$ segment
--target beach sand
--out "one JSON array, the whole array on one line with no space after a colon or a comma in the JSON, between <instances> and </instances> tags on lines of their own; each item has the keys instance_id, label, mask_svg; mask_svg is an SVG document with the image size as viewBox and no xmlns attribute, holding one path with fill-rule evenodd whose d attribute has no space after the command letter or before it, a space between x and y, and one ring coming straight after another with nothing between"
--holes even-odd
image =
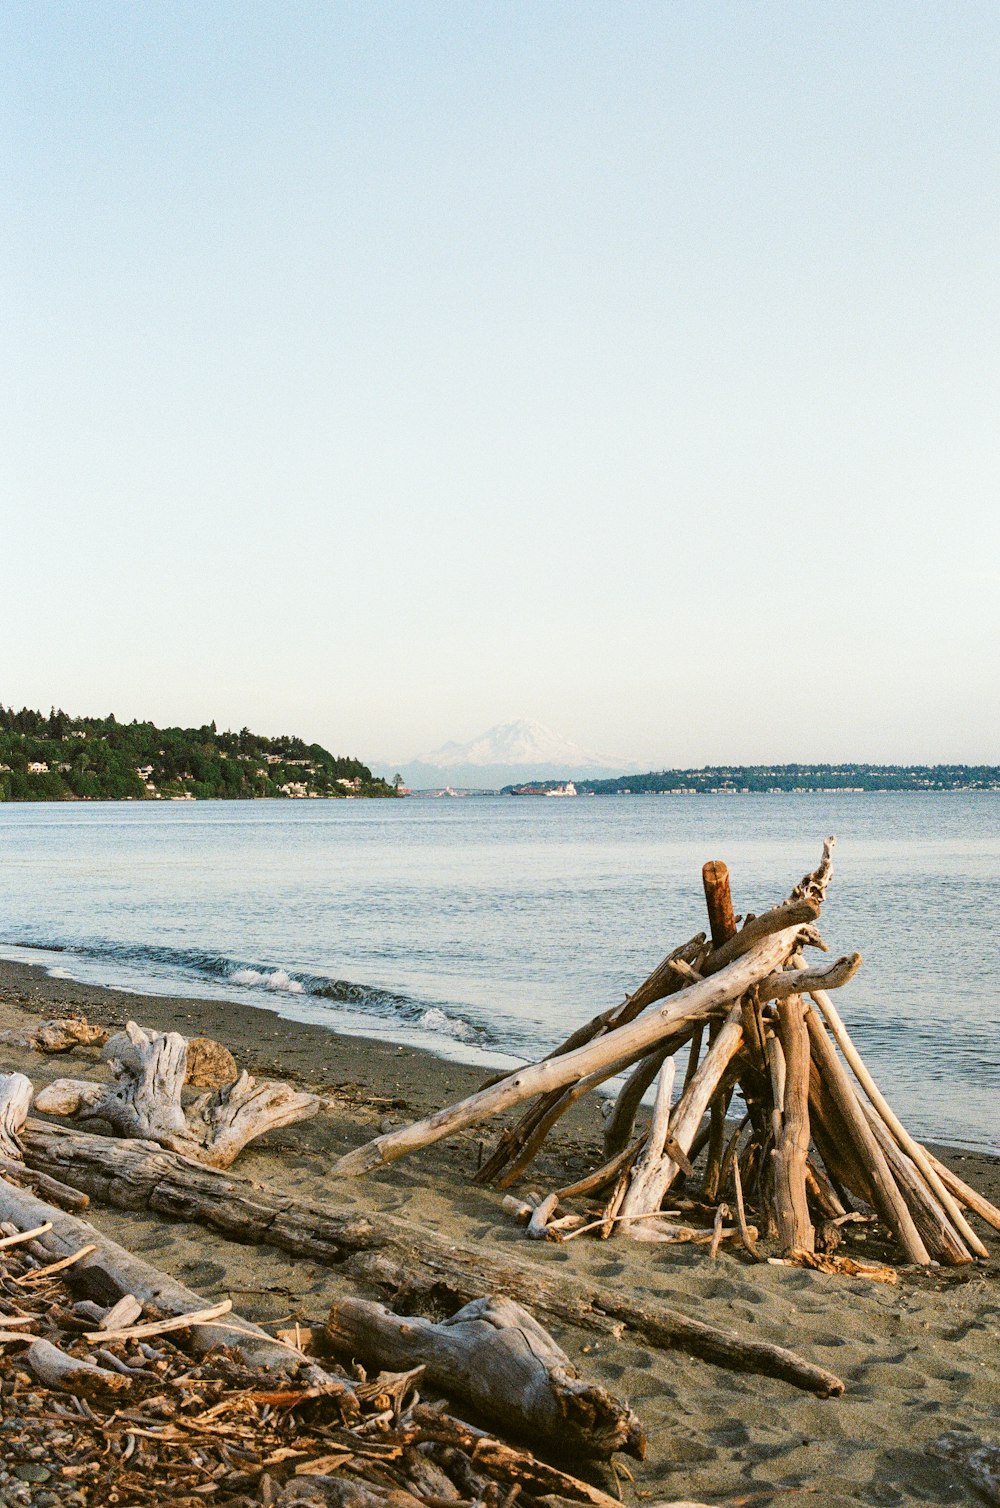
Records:
<instances>
[{"instance_id":1,"label":"beach sand","mask_svg":"<svg viewBox=\"0 0 1000 1508\"><path fill-rule=\"evenodd\" d=\"M218 1038L249 1071L308 1085L329 1101L319 1118L263 1137L240 1157L234 1172L340 1209L387 1211L503 1258L505 1253L661 1301L694 1316L790 1347L842 1376L848 1387L843 1399L820 1400L779 1381L721 1370L685 1355L565 1328L552 1331L584 1375L627 1397L647 1427L650 1453L623 1490L627 1502L689 1497L711 1504L781 1505L807 1501L825 1505L961 1504L980 1501L953 1466L928 1454L928 1446L949 1429L1000 1443L1000 1236L975 1222L991 1251L991 1262L956 1270L902 1270L897 1287L750 1262L743 1254L724 1251L711 1263L704 1247L643 1245L625 1240L529 1243L501 1209L499 1193L470 1184L481 1140L489 1145L496 1128L486 1127L424 1151L362 1181L331 1181L326 1171L336 1156L376 1134L387 1118L400 1124L469 1092L483 1082L483 1070L445 1062L415 1050L283 1020L271 1012L238 1003L130 995L51 978L40 969L0 962L0 1028L28 1028L71 1007L112 1028L134 1018L143 1025ZM278 1251L238 1245L195 1226L95 1207L87 1215L100 1229L212 1299L230 1296L238 1310L260 1322L322 1322L331 1304L351 1286L337 1270ZM597 1104L583 1101L518 1187L546 1191L584 1169L599 1140ZM103 1077L93 1049L52 1057L0 1043L0 1069L26 1071L37 1087L58 1076ZM986 1155L937 1149L966 1180L1000 1203L1000 1163Z\"/></svg>"}]
</instances>

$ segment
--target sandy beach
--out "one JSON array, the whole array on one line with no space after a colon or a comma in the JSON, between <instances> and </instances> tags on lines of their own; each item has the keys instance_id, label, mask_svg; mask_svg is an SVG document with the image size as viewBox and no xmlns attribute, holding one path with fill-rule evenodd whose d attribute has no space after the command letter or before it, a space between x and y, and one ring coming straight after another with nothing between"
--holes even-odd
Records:
<instances>
[{"instance_id":1,"label":"sandy beach","mask_svg":"<svg viewBox=\"0 0 1000 1508\"><path fill-rule=\"evenodd\" d=\"M750 1262L743 1253L724 1250L713 1263L702 1246L651 1247L627 1242L528 1243L500 1207L500 1194L470 1184L482 1141L491 1142L492 1128L466 1133L361 1181L333 1182L326 1173L331 1161L390 1122L400 1124L477 1088L484 1073L385 1042L345 1036L238 1003L130 995L48 977L41 969L0 962L0 1029L24 1029L71 1009L112 1028L132 1018L144 1025L218 1038L232 1050L240 1067L310 1087L325 1098L317 1119L267 1136L241 1155L234 1172L340 1209L387 1211L503 1258L506 1253L667 1303L691 1315L793 1348L845 1379L845 1397L823 1401L778 1381L724 1371L688 1356L564 1328L555 1336L583 1371L628 1398L649 1431L649 1456L623 1490L633 1502L688 1497L712 1504L782 1504L802 1498L826 1505L954 1504L979 1501L954 1468L927 1450L948 1429L995 1441L1000 1400L1000 1236L976 1222L991 1252L991 1262L961 1269L901 1270L897 1287ZM196 1226L93 1206L89 1216L98 1227L213 1300L229 1296L240 1311L261 1323L320 1320L350 1285L338 1271L269 1248L240 1246ZM582 1170L598 1139L597 1105L584 1100L518 1187L545 1191ZM37 1087L58 1076L103 1077L93 1048L51 1057L0 1044L0 1069L26 1071ZM1000 1163L982 1154L936 1149L967 1180L996 1202L1000 1197Z\"/></svg>"}]
</instances>

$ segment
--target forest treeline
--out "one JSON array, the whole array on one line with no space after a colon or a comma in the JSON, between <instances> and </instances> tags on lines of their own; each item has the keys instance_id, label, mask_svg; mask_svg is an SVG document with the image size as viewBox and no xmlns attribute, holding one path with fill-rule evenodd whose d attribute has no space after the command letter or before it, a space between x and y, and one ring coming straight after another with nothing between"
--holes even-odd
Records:
<instances>
[{"instance_id":1,"label":"forest treeline","mask_svg":"<svg viewBox=\"0 0 1000 1508\"><path fill-rule=\"evenodd\" d=\"M798 764L741 767L736 766L665 770L610 779L577 780L578 791L600 795L687 793L716 794L833 791L942 791L1000 789L1000 767L985 765L883 765L846 763L842 764Z\"/></svg>"},{"instance_id":2,"label":"forest treeline","mask_svg":"<svg viewBox=\"0 0 1000 1508\"><path fill-rule=\"evenodd\" d=\"M243 730L219 732L214 722L199 728L159 728L150 722L119 723L113 714L102 718L74 717L54 708L47 714L25 708L18 711L0 706L0 801L164 799L227 799L394 796L396 791L358 759L333 755L319 745L289 734L271 738Z\"/></svg>"}]
</instances>

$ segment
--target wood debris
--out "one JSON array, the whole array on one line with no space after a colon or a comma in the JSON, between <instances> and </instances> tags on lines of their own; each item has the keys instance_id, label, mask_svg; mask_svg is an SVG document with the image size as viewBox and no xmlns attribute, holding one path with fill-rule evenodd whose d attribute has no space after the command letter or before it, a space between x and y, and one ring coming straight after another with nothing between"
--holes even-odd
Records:
<instances>
[{"instance_id":1,"label":"wood debris","mask_svg":"<svg viewBox=\"0 0 1000 1508\"><path fill-rule=\"evenodd\" d=\"M475 1178L506 1189L531 1165L558 1121L581 1096L615 1076L628 1075L604 1122L604 1161L572 1186L550 1193L528 1215L528 1237L569 1241L586 1231L660 1243L701 1238L666 1222L663 1209L686 1181L698 1182L693 1163L704 1154L700 1177L706 1243L714 1254L725 1235L717 1214L723 1200L737 1211L736 1233L754 1261L773 1253L824 1272L886 1281L885 1267L831 1251L843 1236L831 1225L857 1205L877 1218L896 1262L958 1266L988 1257L988 1250L969 1222L969 1212L997 1226L1000 1212L942 1168L902 1125L869 1073L831 997L861 966L857 953L820 968L806 966L804 948L826 948L816 926L832 875L832 837L816 870L803 878L783 903L737 927L726 864L711 860L702 870L711 936L700 933L673 951L623 1003L592 1018L545 1059L492 1081L475 1094L411 1125L392 1130L338 1159L333 1174L356 1177L527 1102L517 1121L503 1130ZM566 1226L566 1200L603 1195L574 1230ZM657 1083L650 1126L633 1140L641 1097ZM734 1134L732 1115L743 1116Z\"/></svg>"}]
</instances>

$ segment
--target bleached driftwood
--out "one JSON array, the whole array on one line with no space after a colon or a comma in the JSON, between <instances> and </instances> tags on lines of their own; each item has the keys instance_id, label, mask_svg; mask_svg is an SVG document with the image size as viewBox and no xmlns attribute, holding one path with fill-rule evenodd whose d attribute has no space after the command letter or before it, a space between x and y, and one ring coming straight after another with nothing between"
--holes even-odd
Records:
<instances>
[{"instance_id":1,"label":"bleached driftwood","mask_svg":"<svg viewBox=\"0 0 1000 1508\"><path fill-rule=\"evenodd\" d=\"M89 1399L116 1397L126 1398L136 1389L136 1378L102 1367L87 1359L82 1359L69 1355L45 1339L37 1338L31 1343L23 1359L37 1378L47 1387L68 1391L78 1397Z\"/></svg>"},{"instance_id":2,"label":"bleached driftwood","mask_svg":"<svg viewBox=\"0 0 1000 1508\"><path fill-rule=\"evenodd\" d=\"M704 1061L681 1098L669 1126L673 1138L684 1154L690 1150L702 1118L730 1062L742 1044L743 1034L740 1011L737 1006L730 1013ZM644 1213L658 1211L664 1195L681 1170L677 1155L662 1151L667 1127L657 1128L658 1151L651 1132L649 1157L637 1166L620 1208L621 1216L631 1217L623 1225L624 1233L636 1240L657 1239L655 1228L633 1218Z\"/></svg>"},{"instance_id":3,"label":"bleached driftwood","mask_svg":"<svg viewBox=\"0 0 1000 1508\"><path fill-rule=\"evenodd\" d=\"M201 1097L186 1109L181 1100L187 1073L188 1042L180 1034L146 1031L129 1021L124 1031L109 1039L102 1053L116 1079L114 1085L95 1085L88 1081L60 1079L40 1091L35 1104L42 1112L80 1120L99 1119L108 1123L119 1137L150 1140L212 1167L228 1167L247 1143L267 1131L309 1118L320 1111L320 1098L275 1081L255 1081L248 1073L240 1073L234 1082Z\"/></svg>"},{"instance_id":4,"label":"bleached driftwood","mask_svg":"<svg viewBox=\"0 0 1000 1508\"><path fill-rule=\"evenodd\" d=\"M643 1048L650 1049L691 1022L706 1018L757 984L766 999L772 989L783 994L787 989L781 967L799 942L798 926L770 935L712 977L686 987L661 1006L648 1010L635 1020L566 1054L520 1069L487 1088L418 1122L381 1136L339 1159L330 1170L336 1176L360 1176L541 1094L560 1089L604 1067L632 1061ZM831 968L812 971L803 988L823 988L840 984L846 971L853 972L852 961L841 960Z\"/></svg>"},{"instance_id":5,"label":"bleached driftwood","mask_svg":"<svg viewBox=\"0 0 1000 1508\"><path fill-rule=\"evenodd\" d=\"M91 1250L65 1270L71 1285L85 1296L107 1305L130 1293L145 1307L149 1305L168 1314L181 1315L204 1309L204 1300L186 1287L118 1245L88 1223L63 1212L0 1178L0 1219L24 1231L47 1225L32 1241L32 1251L48 1262L61 1262L88 1246ZM188 1332L188 1342L199 1354L221 1345L233 1346L245 1356L251 1365L288 1372L305 1359L287 1347L278 1346L261 1328L239 1317L231 1316L219 1324L193 1326ZM117 1146L106 1138L93 1138L104 1141L113 1159Z\"/></svg>"},{"instance_id":6,"label":"bleached driftwood","mask_svg":"<svg viewBox=\"0 0 1000 1508\"><path fill-rule=\"evenodd\" d=\"M24 1130L25 1153L30 1164L73 1181L96 1198L123 1209L147 1209L206 1226L239 1241L268 1243L296 1256L334 1263L354 1279L391 1294L400 1287L431 1296L447 1292L459 1303L504 1293L548 1321L616 1335L626 1326L648 1345L684 1350L716 1365L777 1377L825 1397L841 1394L844 1386L834 1375L788 1350L697 1321L656 1302L636 1305L610 1285L589 1285L561 1269L553 1275L535 1263L506 1254L502 1260L386 1213L337 1210L321 1203L298 1200L235 1175L197 1166L181 1156L137 1142L114 1142L105 1137L30 1119ZM144 1296L125 1282L121 1290Z\"/></svg>"},{"instance_id":7,"label":"bleached driftwood","mask_svg":"<svg viewBox=\"0 0 1000 1508\"><path fill-rule=\"evenodd\" d=\"M863 1165L875 1208L900 1241L908 1261L926 1265L930 1260L930 1256L865 1116L852 1084L835 1053L818 1012L810 1007L805 1016L813 1061L817 1066L842 1118L843 1125L853 1145L853 1154ZM807 974L799 973L793 977L804 983Z\"/></svg>"},{"instance_id":8,"label":"bleached driftwood","mask_svg":"<svg viewBox=\"0 0 1000 1508\"><path fill-rule=\"evenodd\" d=\"M331 1308L325 1336L337 1352L382 1370L401 1371L424 1365L428 1381L447 1396L471 1405L487 1421L565 1454L576 1453L607 1459L617 1450L642 1458L645 1453L645 1435L633 1410L600 1386L582 1381L568 1357L526 1309L510 1298L490 1297L472 1302L441 1323L392 1313L379 1304L352 1298L342 1299Z\"/></svg>"},{"instance_id":9,"label":"bleached driftwood","mask_svg":"<svg viewBox=\"0 0 1000 1508\"><path fill-rule=\"evenodd\" d=\"M20 1137L32 1102L33 1090L30 1080L21 1073L0 1074L0 1158L20 1159L22 1152Z\"/></svg>"}]
</instances>

